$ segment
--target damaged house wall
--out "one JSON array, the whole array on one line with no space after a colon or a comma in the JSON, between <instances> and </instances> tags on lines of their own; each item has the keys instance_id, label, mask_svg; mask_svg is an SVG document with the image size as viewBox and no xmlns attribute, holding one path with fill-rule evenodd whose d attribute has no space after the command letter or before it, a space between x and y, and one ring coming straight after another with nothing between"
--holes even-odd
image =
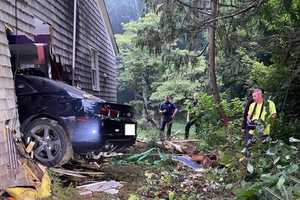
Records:
<instances>
[{"instance_id":1,"label":"damaged house wall","mask_svg":"<svg viewBox=\"0 0 300 200\"><path fill-rule=\"evenodd\" d=\"M25 176L25 172L18 162L16 152L11 138L12 134L11 129L18 131L19 128L18 115L16 103L15 91L10 59L10 53L6 34L6 30L10 29L12 32L16 32L16 25L17 27L17 34L26 35L29 37L33 37L33 26L31 25L32 15L28 5L32 0L17 2L17 9L15 9L15 2L10 0L1 0L0 3L0 170L0 189L6 188L7 186L20 185L26 185L27 183Z\"/></svg>"},{"instance_id":2,"label":"damaged house wall","mask_svg":"<svg viewBox=\"0 0 300 200\"><path fill-rule=\"evenodd\" d=\"M75 85L90 93L109 101L116 102L116 97L117 83L116 79L117 75L116 60L116 53L112 43L113 43L107 29L108 23L103 17L103 12L107 12L106 9L99 9L99 6L105 5L104 3L99 4L98 0L91 0L87 1L83 0L77 0L76 44ZM54 1L42 0L35 0L31 6L35 17L51 26L50 39L52 53L56 60L61 62L65 67L68 72L67 82L71 84L72 58L73 26L73 1L67 0ZM99 86L93 88L93 78L92 65L96 65L95 70L97 70L95 75L100 78L95 78L98 83L94 83L94 85ZM97 57L93 62L93 56ZM103 0L99 2L104 2Z\"/></svg>"}]
</instances>

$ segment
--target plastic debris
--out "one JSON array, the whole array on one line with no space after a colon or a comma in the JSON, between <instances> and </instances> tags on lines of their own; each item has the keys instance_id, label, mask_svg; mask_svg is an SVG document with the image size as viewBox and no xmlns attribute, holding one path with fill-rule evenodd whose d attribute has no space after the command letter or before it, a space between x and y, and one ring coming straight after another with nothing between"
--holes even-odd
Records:
<instances>
[{"instance_id":1,"label":"plastic debris","mask_svg":"<svg viewBox=\"0 0 300 200\"><path fill-rule=\"evenodd\" d=\"M176 156L172 157L172 160L178 161L182 163L182 164L191 168L198 171L203 169L201 165L195 162L188 156Z\"/></svg>"},{"instance_id":2,"label":"plastic debris","mask_svg":"<svg viewBox=\"0 0 300 200\"><path fill-rule=\"evenodd\" d=\"M91 194L95 192L103 192L111 194L116 194L120 191L118 190L124 185L116 181L112 180L110 181L106 181L98 182L90 184L79 186L75 187L79 190L79 194L82 195L87 195Z\"/></svg>"}]
</instances>

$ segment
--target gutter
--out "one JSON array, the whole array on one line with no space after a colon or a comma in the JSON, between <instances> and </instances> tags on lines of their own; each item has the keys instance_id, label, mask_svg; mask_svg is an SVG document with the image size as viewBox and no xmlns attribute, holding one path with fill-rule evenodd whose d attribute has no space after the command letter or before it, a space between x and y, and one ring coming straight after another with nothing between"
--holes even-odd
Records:
<instances>
[{"instance_id":1,"label":"gutter","mask_svg":"<svg viewBox=\"0 0 300 200\"><path fill-rule=\"evenodd\" d=\"M73 17L73 42L72 59L72 85L75 86L75 64L76 48L76 28L77 20L76 22L77 16L77 0L74 0L74 4Z\"/></svg>"}]
</instances>

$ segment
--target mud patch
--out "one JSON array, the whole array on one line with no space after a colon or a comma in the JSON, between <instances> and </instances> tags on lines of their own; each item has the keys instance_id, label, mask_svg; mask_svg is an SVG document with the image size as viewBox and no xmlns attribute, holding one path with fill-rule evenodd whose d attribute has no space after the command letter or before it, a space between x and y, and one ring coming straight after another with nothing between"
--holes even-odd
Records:
<instances>
[{"instance_id":1,"label":"mud patch","mask_svg":"<svg viewBox=\"0 0 300 200\"><path fill-rule=\"evenodd\" d=\"M144 169L141 167L136 165L128 164L123 164L121 165L118 164L114 165L105 165L101 171L105 172L105 177L102 177L108 180L113 180L121 182L123 186L120 190L118 196L121 199L128 199L129 195L136 192L138 188L139 188L145 184L146 182L144 174Z\"/></svg>"}]
</instances>

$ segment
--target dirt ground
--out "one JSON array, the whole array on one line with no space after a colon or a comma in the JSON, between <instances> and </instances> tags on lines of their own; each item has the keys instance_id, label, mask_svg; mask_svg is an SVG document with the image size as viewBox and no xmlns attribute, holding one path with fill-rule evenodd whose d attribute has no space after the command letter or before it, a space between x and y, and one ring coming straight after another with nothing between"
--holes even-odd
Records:
<instances>
[{"instance_id":1,"label":"dirt ground","mask_svg":"<svg viewBox=\"0 0 300 200\"><path fill-rule=\"evenodd\" d=\"M88 178L83 179L63 176L58 177L58 180L63 184L54 191L56 197L51 199L67 200L76 198L78 200L82 199L86 200L91 199L97 199L112 200L116 199L125 200L169 199L183 200L187 199L191 200L204 199L232 199L232 193L221 186L218 183L208 179L202 172L197 172L179 163L172 161L171 159L161 160L159 156L149 156L141 161L137 162L128 161L128 156L134 154L138 154L143 152L152 147L150 144L138 144L138 146L133 147L127 154L127 155L116 158L105 159L101 164L101 168L95 169L92 165L86 164L85 165L74 163L65 167L82 171L86 170L91 171L98 171L102 172L102 176L91 176ZM112 180L117 181L123 185L117 194L110 194L101 192L93 193L92 195L80 196L75 186L88 184L100 181L109 181ZM65 192L69 190L71 192Z\"/></svg>"}]
</instances>

